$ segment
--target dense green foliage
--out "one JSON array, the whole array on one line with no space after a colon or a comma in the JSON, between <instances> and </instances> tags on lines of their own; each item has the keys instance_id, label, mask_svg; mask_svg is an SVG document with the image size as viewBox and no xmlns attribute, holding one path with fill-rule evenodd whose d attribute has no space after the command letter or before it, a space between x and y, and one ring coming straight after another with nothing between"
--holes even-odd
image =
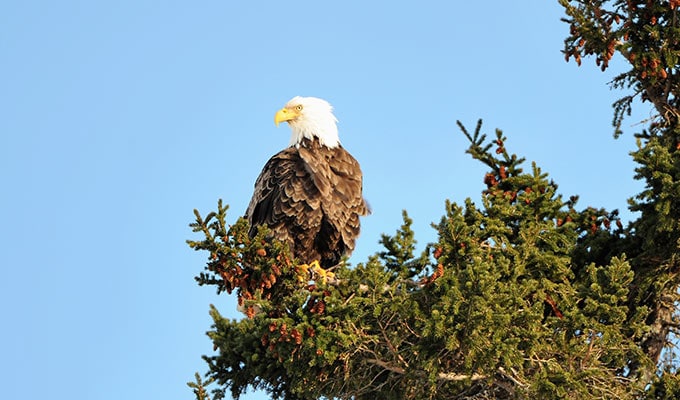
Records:
<instances>
[{"instance_id":1,"label":"dense green foliage","mask_svg":"<svg viewBox=\"0 0 680 400\"><path fill-rule=\"evenodd\" d=\"M507 139L499 129L492 138L483 134L481 122L471 131L459 124L470 144L467 153L488 167L479 204L468 198L464 204L447 203L441 221L435 225L438 239L416 255L415 237L408 214L395 234L381 237L382 250L355 267L340 265L330 280L303 270L283 244L269 239L266 227L251 239L244 219L227 224L227 208L219 201L217 211L203 217L197 212L192 228L204 237L188 242L192 248L209 252L208 263L196 281L236 295L245 316L237 321L223 318L215 307L210 310L215 323L208 333L217 352L205 358L209 368L206 380L190 383L197 399L237 398L250 386L268 391L276 399L461 399L466 398L671 399L680 397L680 382L674 366L676 349L666 346L676 330L680 260L680 132L676 99L680 34L675 11L680 1L563 1L571 33L565 42L565 55L578 61L591 54L604 70L617 51L628 59L632 69L616 78L613 86L633 90L614 105L616 135L635 98L651 101L658 114L637 137L638 150L631 154L638 165L635 176L646 183L645 189L629 202L638 219L623 226L616 211L577 206L577 196L564 199L546 173L507 150Z\"/></svg>"},{"instance_id":2,"label":"dense green foliage","mask_svg":"<svg viewBox=\"0 0 680 400\"><path fill-rule=\"evenodd\" d=\"M604 71L609 67L609 62L617 53L623 56L629 63L631 69L616 77L611 83L614 88L630 89L631 93L623 97L614 104L614 124L617 135L621 133L620 129L623 118L630 113L634 98L651 102L659 113L651 125L652 129L662 129L677 124L679 116L677 91L680 78L677 73L678 60L680 59L680 30L677 12L680 1L676 0L558 0L564 6L568 18L563 19L570 25L570 34L565 41L564 55L567 60L573 57L580 66L582 57L593 56L597 65Z\"/></svg>"}]
</instances>

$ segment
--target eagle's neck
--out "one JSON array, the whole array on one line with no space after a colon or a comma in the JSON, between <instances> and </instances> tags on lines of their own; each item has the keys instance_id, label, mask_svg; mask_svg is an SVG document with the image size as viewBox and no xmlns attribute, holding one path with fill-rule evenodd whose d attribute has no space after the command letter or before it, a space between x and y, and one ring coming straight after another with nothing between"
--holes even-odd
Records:
<instances>
[{"instance_id":1,"label":"eagle's neck","mask_svg":"<svg viewBox=\"0 0 680 400\"><path fill-rule=\"evenodd\" d=\"M337 119L329 112L328 116L313 118L315 119L307 119L296 121L288 121L292 131L289 146L299 147L305 139L312 141L316 138L320 144L332 148L338 147L340 144L337 125Z\"/></svg>"},{"instance_id":2,"label":"eagle's neck","mask_svg":"<svg viewBox=\"0 0 680 400\"><path fill-rule=\"evenodd\" d=\"M334 147L327 146L322 143L319 138L315 137L311 139L304 138L296 145L290 147L294 147L297 149L304 148L310 150L314 153L320 150L324 147L331 149L342 147L340 144Z\"/></svg>"}]
</instances>

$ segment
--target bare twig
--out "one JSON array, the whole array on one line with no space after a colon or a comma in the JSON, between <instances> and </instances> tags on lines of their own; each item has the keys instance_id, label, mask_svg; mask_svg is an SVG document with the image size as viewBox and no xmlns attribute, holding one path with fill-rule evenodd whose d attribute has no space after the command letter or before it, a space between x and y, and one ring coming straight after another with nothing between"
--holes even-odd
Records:
<instances>
[{"instance_id":1,"label":"bare twig","mask_svg":"<svg viewBox=\"0 0 680 400\"><path fill-rule=\"evenodd\" d=\"M487 379L486 375L474 373L472 374L462 374L450 372L449 373L441 372L437 374L437 379L448 381L462 381L469 380L473 381ZM391 365L384 361L377 359L366 359L366 362L376 365L386 370L402 375L406 373L405 369L400 367ZM503 375L508 377L512 381L521 386L527 386L525 385L503 372Z\"/></svg>"}]
</instances>

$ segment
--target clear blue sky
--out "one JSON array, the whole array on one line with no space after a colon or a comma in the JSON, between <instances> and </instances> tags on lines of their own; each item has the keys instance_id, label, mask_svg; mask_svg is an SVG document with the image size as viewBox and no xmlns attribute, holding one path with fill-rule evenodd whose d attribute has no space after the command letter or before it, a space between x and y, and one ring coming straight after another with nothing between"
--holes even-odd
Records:
<instances>
[{"instance_id":1,"label":"clear blue sky","mask_svg":"<svg viewBox=\"0 0 680 400\"><path fill-rule=\"evenodd\" d=\"M133 1L64 1L8 1L0 5L0 172L4 189L0 201L2 232L0 300L3 322L0 332L0 399L192 399L185 382L207 369L200 357L213 349L204 333L210 326L208 303L215 303L224 314L238 318L234 299L194 285L193 277L202 270L205 256L187 248L194 208L210 212L220 197L232 206L231 222L246 209L255 179L268 158L288 144L289 128L273 126L273 113L294 95L325 97L335 106L342 143L363 164L365 194L373 208L351 262L361 262L377 250L380 233L392 233L401 223L401 209L408 209L421 245L435 238L429 223L440 220L445 200L479 199L484 169L463 152L467 143L454 124L460 118L471 130L479 117L484 119L487 133L501 127L509 137L508 148L535 161L558 182L564 195L581 194L580 205L625 209L627 199L642 187L632 180L634 166L627 153L634 148L631 125L646 116L647 106L627 122L625 136L613 140L610 104L619 96L605 85L623 66L602 73L588 61L581 69L565 62L560 52L567 30L557 1L421 2L370 1L251 1ZM250 393L245 399L266 399L266 395Z\"/></svg>"}]
</instances>

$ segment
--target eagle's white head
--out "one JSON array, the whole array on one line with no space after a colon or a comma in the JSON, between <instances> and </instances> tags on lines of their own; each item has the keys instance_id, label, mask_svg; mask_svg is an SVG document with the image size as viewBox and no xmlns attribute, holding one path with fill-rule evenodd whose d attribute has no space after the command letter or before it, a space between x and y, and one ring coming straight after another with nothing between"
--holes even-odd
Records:
<instances>
[{"instance_id":1,"label":"eagle's white head","mask_svg":"<svg viewBox=\"0 0 680 400\"><path fill-rule=\"evenodd\" d=\"M337 120L332 112L333 108L327 101L313 97L303 97L297 96L292 99L280 110L275 114L275 124L277 125L282 122L287 122L291 128L292 132L291 138L289 146L299 146L304 138L310 139L317 138L321 144L331 148L337 147L340 144L338 135Z\"/></svg>"}]
</instances>

